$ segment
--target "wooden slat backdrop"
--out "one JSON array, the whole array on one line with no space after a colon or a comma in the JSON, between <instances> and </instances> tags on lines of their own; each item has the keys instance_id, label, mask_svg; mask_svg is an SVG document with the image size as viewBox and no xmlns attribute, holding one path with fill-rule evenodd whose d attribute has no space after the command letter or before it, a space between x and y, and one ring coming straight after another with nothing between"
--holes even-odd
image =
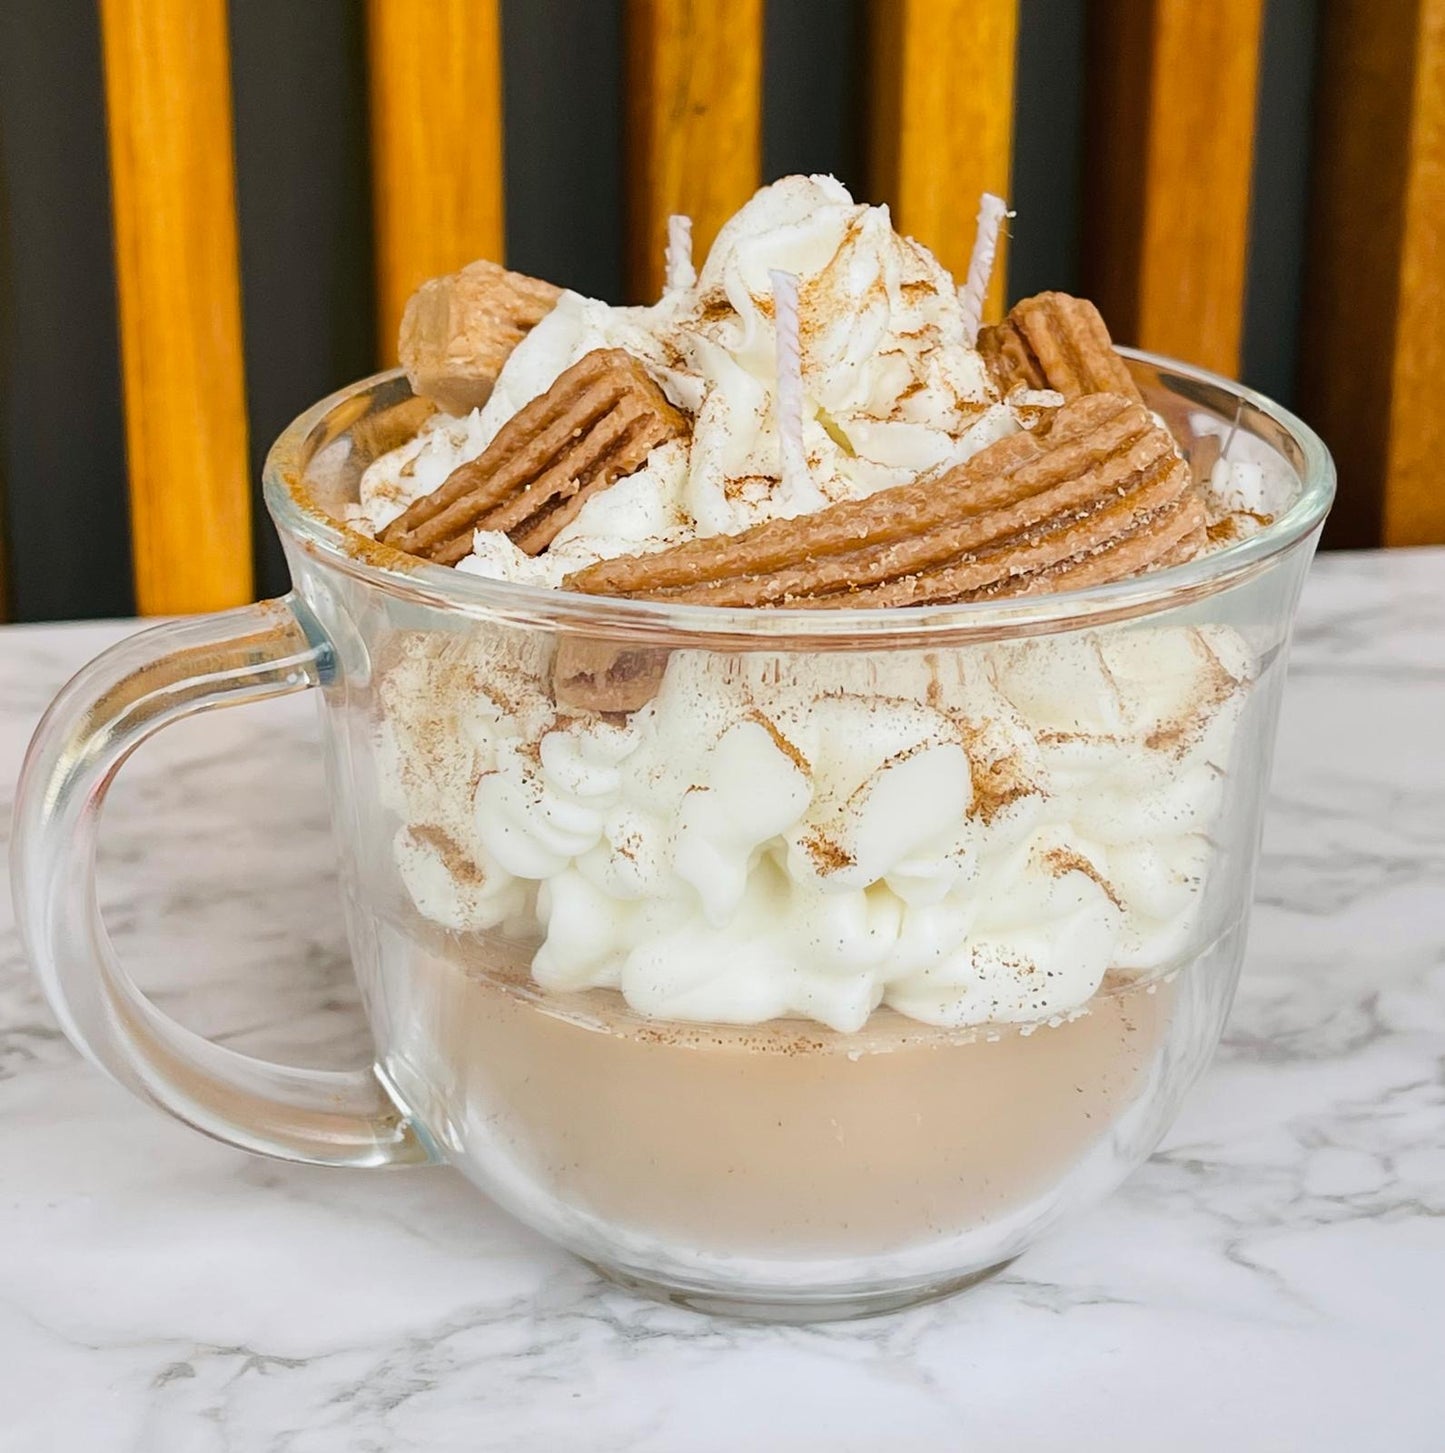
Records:
<instances>
[{"instance_id":1,"label":"wooden slat backdrop","mask_svg":"<svg viewBox=\"0 0 1445 1453\"><path fill-rule=\"evenodd\" d=\"M250 519L225 0L101 0L137 600L143 614L219 608L252 597ZM1339 0L1324 10L1302 402L1339 454L1343 480L1340 537L1355 543L1445 541L1445 491L1437 486L1445 419L1433 396L1445 368L1445 293L1437 269L1445 248L1445 0L1404 0L1388 18L1372 0ZM1104 0L1090 11L1083 276L1119 337L1235 374L1240 361L1263 0ZM390 360L404 299L423 279L504 250L500 0L367 0L380 352ZM898 226L928 243L957 274L966 268L979 192L1009 193L1018 0L871 0L869 147L873 191L893 205ZM638 299L657 295L668 213L692 215L699 261L720 224L760 181L764 0L626 0L626 59L629 288ZM987 309L997 317L1005 285L1001 259Z\"/></svg>"},{"instance_id":2,"label":"wooden slat backdrop","mask_svg":"<svg viewBox=\"0 0 1445 1453\"><path fill-rule=\"evenodd\" d=\"M1445 543L1445 489L1440 482L1445 450L1445 413L1438 396L1445 371L1445 4L1445 0L1401 0L1386 24L1376 0L1338 0L1324 11L1319 79L1313 205L1304 314L1300 407L1330 444L1338 461L1341 489L1330 534L1337 543L1355 545Z\"/></svg>"},{"instance_id":3,"label":"wooden slat backdrop","mask_svg":"<svg viewBox=\"0 0 1445 1453\"><path fill-rule=\"evenodd\" d=\"M137 605L142 614L190 612L231 606L252 599L252 551L225 0L101 0Z\"/></svg>"},{"instance_id":4,"label":"wooden slat backdrop","mask_svg":"<svg viewBox=\"0 0 1445 1453\"><path fill-rule=\"evenodd\" d=\"M871 99L867 131L871 188L892 207L896 226L930 247L957 278L966 275L980 197L984 190L1009 197L1018 0L875 0L870 9ZM1002 237L984 313L986 318L998 317L1006 291L1007 243Z\"/></svg>"},{"instance_id":5,"label":"wooden slat backdrop","mask_svg":"<svg viewBox=\"0 0 1445 1453\"><path fill-rule=\"evenodd\" d=\"M499 0L368 0L368 43L377 278L378 347L384 361L395 362L397 331L405 301L421 282L481 257L504 260L504 220Z\"/></svg>"},{"instance_id":6,"label":"wooden slat backdrop","mask_svg":"<svg viewBox=\"0 0 1445 1453\"><path fill-rule=\"evenodd\" d=\"M763 0L628 0L626 11L626 60L628 224L628 289L633 300L652 301L661 287L667 216L680 212L692 217L694 258L700 265L719 226L756 188L760 181Z\"/></svg>"},{"instance_id":7,"label":"wooden slat backdrop","mask_svg":"<svg viewBox=\"0 0 1445 1453\"><path fill-rule=\"evenodd\" d=\"M1107 0L1090 8L1087 83L1089 87L1083 251L1085 285L1118 338L1234 375L1239 369L1244 310L1255 116L1264 0Z\"/></svg>"}]
</instances>

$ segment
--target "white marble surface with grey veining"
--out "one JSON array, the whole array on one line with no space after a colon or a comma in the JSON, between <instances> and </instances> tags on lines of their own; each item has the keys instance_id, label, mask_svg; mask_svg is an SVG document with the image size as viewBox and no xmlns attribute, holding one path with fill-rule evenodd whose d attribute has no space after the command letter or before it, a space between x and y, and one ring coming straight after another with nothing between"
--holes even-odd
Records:
<instances>
[{"instance_id":1,"label":"white marble surface with grey veining","mask_svg":"<svg viewBox=\"0 0 1445 1453\"><path fill-rule=\"evenodd\" d=\"M1246 974L1221 1054L1160 1153L1107 1204L962 1298L874 1321L809 1329L734 1324L633 1299L514 1224L449 1171L327 1172L252 1160L167 1122L84 1065L60 1035L23 962L7 902L0 906L0 1450L159 1453L444 1453L448 1450L908 1449L1441 1450L1445 1432L1445 550L1323 558L1309 583L1296 640ZM106 919L122 953L157 1000L191 1026L274 1057L323 1065L361 1062L367 1043L343 949L310 701L296 698L182 724L139 753L111 797L101 863ZM70 671L133 625L0 630L0 828L26 739L46 702Z\"/></svg>"}]
</instances>

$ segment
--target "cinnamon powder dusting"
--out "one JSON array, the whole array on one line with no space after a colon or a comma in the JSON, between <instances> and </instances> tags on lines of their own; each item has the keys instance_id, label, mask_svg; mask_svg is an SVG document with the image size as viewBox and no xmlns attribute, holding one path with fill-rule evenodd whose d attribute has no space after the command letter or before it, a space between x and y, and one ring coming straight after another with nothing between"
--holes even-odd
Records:
<instances>
[{"instance_id":1,"label":"cinnamon powder dusting","mask_svg":"<svg viewBox=\"0 0 1445 1453\"><path fill-rule=\"evenodd\" d=\"M1207 685L1200 697L1186 712L1155 727L1145 739L1145 747L1181 757L1185 749L1203 730L1214 714L1241 684L1216 659L1210 670Z\"/></svg>"},{"instance_id":2,"label":"cinnamon powder dusting","mask_svg":"<svg viewBox=\"0 0 1445 1453\"><path fill-rule=\"evenodd\" d=\"M973 799L968 814L988 825L1000 813L1017 801L1037 791L1037 785L1025 775L1022 765L1016 756L1011 755L989 759L981 751L982 730L958 721L969 761L973 790Z\"/></svg>"},{"instance_id":3,"label":"cinnamon powder dusting","mask_svg":"<svg viewBox=\"0 0 1445 1453\"><path fill-rule=\"evenodd\" d=\"M724 292L712 292L700 301L697 315L699 323L713 323L723 321L735 315L735 310Z\"/></svg>"},{"instance_id":4,"label":"cinnamon powder dusting","mask_svg":"<svg viewBox=\"0 0 1445 1453\"><path fill-rule=\"evenodd\" d=\"M1124 906L1111 884L1103 877L1090 861L1077 852L1063 848L1053 848L1042 854L1044 864L1055 877L1061 878L1072 872L1078 872L1094 882L1120 911L1124 911Z\"/></svg>"},{"instance_id":5,"label":"cinnamon powder dusting","mask_svg":"<svg viewBox=\"0 0 1445 1453\"><path fill-rule=\"evenodd\" d=\"M774 476L755 474L727 477L723 481L723 496L732 503L760 490L771 491L779 482Z\"/></svg>"},{"instance_id":6,"label":"cinnamon powder dusting","mask_svg":"<svg viewBox=\"0 0 1445 1453\"><path fill-rule=\"evenodd\" d=\"M412 824L407 829L408 834L415 842L430 847L438 854L447 870L459 883L475 886L485 884L486 875L479 865L466 855L454 838L443 829L432 824Z\"/></svg>"},{"instance_id":7,"label":"cinnamon powder dusting","mask_svg":"<svg viewBox=\"0 0 1445 1453\"><path fill-rule=\"evenodd\" d=\"M827 837L821 829L815 828L803 837L801 844L812 860L816 870L820 874L835 872L853 866L856 861L855 856Z\"/></svg>"},{"instance_id":8,"label":"cinnamon powder dusting","mask_svg":"<svg viewBox=\"0 0 1445 1453\"><path fill-rule=\"evenodd\" d=\"M782 734L774 722L761 711L755 708L748 712L745 719L759 725L768 735L779 752L785 756L804 776L811 776L812 770L811 765L802 752Z\"/></svg>"}]
</instances>

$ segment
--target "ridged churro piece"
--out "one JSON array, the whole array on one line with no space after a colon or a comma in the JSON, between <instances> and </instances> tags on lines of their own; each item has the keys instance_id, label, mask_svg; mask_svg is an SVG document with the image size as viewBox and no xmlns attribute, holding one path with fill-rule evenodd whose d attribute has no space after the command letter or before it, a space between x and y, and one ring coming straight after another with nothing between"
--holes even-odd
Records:
<instances>
[{"instance_id":1,"label":"ridged churro piece","mask_svg":"<svg viewBox=\"0 0 1445 1453\"><path fill-rule=\"evenodd\" d=\"M407 301L399 332L398 354L415 394L430 399L450 413L463 414L485 402L506 359L532 328L551 311L562 291L553 285L481 259L453 274L428 281Z\"/></svg>"},{"instance_id":2,"label":"ridged churro piece","mask_svg":"<svg viewBox=\"0 0 1445 1453\"><path fill-rule=\"evenodd\" d=\"M996 594L1018 594L1073 589L1125 579L1193 559L1206 544L1204 503L1197 493L1189 489L1172 504L1149 519L1146 527L1117 538L1092 554L1070 559L1051 569L1016 578L1006 583Z\"/></svg>"},{"instance_id":3,"label":"ridged churro piece","mask_svg":"<svg viewBox=\"0 0 1445 1453\"><path fill-rule=\"evenodd\" d=\"M1002 323L981 329L977 346L1000 390L1006 395L1016 388L1053 389L1068 399L1095 393L1115 393L1140 402L1142 397L1123 359L1116 353L1104 321L1091 301L1056 292L1045 292L1017 303Z\"/></svg>"},{"instance_id":4,"label":"ridged churro piece","mask_svg":"<svg viewBox=\"0 0 1445 1453\"><path fill-rule=\"evenodd\" d=\"M437 490L417 501L380 535L384 544L441 564L454 564L470 553L475 530L501 530L524 552L537 555L580 510L587 499L639 468L655 446L686 433L688 426L636 359L619 348L591 351L559 376L550 389L516 413L479 457L456 468Z\"/></svg>"},{"instance_id":5,"label":"ridged churro piece","mask_svg":"<svg viewBox=\"0 0 1445 1453\"><path fill-rule=\"evenodd\" d=\"M1171 436L1138 404L1117 395L1095 394L1074 400L1060 409L1044 429L1000 440L941 477L902 485L801 518L770 521L733 537L696 540L654 554L599 562L569 577L567 586L578 591L730 606L871 607L954 601L1001 588L1017 576L1051 579L1066 564L1104 554L1127 539L1148 536L1193 489L1190 473ZM1121 566L1151 546L1107 557Z\"/></svg>"}]
</instances>

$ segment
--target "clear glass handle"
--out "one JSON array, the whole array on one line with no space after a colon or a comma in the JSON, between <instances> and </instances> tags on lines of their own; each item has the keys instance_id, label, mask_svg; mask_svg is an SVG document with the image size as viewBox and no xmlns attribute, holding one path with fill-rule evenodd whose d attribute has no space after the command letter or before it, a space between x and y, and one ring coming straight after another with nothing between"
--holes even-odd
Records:
<instances>
[{"instance_id":1,"label":"clear glass handle","mask_svg":"<svg viewBox=\"0 0 1445 1453\"><path fill-rule=\"evenodd\" d=\"M142 995L119 963L100 917L95 885L96 837L107 790L121 764L137 746L163 726L200 711L297 692L321 683L331 652L318 628L307 629L305 606L290 598L157 627L119 643L82 670L58 696L36 730L20 780L15 808L12 871L17 918L27 950L63 1027L76 1045L122 1084L205 1134L247 1150L291 1160L349 1166L419 1163L431 1158L422 1140L388 1097L373 1069L338 1072L281 1067L214 1044L166 1017Z\"/></svg>"}]
</instances>

